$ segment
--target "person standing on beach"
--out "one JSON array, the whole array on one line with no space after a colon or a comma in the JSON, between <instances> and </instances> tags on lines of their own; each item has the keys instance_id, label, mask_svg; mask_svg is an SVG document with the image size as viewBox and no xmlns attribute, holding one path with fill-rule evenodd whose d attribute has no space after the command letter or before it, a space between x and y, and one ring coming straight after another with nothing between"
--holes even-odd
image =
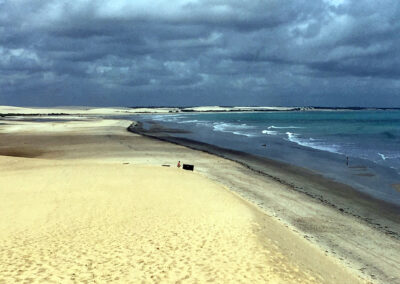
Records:
<instances>
[{"instance_id":1,"label":"person standing on beach","mask_svg":"<svg viewBox=\"0 0 400 284\"><path fill-rule=\"evenodd\" d=\"M180 161L178 161L177 167L180 168L181 166Z\"/></svg>"}]
</instances>

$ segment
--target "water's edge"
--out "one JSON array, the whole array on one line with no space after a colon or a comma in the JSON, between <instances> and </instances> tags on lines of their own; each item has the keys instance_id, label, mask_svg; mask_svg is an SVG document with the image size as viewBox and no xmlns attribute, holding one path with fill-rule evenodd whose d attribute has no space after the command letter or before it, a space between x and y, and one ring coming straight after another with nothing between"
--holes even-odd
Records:
<instances>
[{"instance_id":1,"label":"water's edge","mask_svg":"<svg viewBox=\"0 0 400 284\"><path fill-rule=\"evenodd\" d=\"M331 180L315 172L301 167L235 150L228 149L190 139L172 136L175 130L158 127L156 131L153 129L149 131L143 128L141 122L131 123L127 130L133 133L145 136L150 138L184 146L196 150L211 154L236 162L249 169L257 173L272 179L296 191L306 195L318 201L339 211L343 214L348 214L364 222L385 234L400 240L400 206L376 199L349 186L336 181Z\"/></svg>"}]
</instances>

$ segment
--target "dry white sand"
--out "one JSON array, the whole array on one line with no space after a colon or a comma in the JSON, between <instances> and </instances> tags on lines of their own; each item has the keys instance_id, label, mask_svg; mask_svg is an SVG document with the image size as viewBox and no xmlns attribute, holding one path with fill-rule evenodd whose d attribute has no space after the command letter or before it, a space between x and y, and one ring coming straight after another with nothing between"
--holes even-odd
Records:
<instances>
[{"instance_id":1,"label":"dry white sand","mask_svg":"<svg viewBox=\"0 0 400 284\"><path fill-rule=\"evenodd\" d=\"M128 108L116 107L104 108L82 107L77 107L73 108L69 107L47 108L32 108L8 106L0 106L0 114L23 114L30 115L34 114L43 115L61 114L72 115L84 115L88 116L99 115L120 115L140 113L163 113L176 112L179 110L176 108Z\"/></svg>"},{"instance_id":2,"label":"dry white sand","mask_svg":"<svg viewBox=\"0 0 400 284\"><path fill-rule=\"evenodd\" d=\"M198 175L171 168L159 168L109 164L81 163L34 162L5 158L2 163L24 164L24 168L5 172L0 179L0 184L5 185L0 192L0 197L3 204L0 210L0 238L1 242L0 267L0 278L5 282L28 281L32 280L61 282L70 280L107 282L115 280L124 281L176 281L186 279L197 281L292 282L321 282L325 276L301 269L299 265L288 261L274 242L260 242L257 232L258 226L251 210L240 200L220 186Z\"/></svg>"},{"instance_id":3,"label":"dry white sand","mask_svg":"<svg viewBox=\"0 0 400 284\"><path fill-rule=\"evenodd\" d=\"M79 282L155 282L201 282L322 283L359 283L360 279L335 260L326 255L281 224L231 192L221 185L195 173L150 164L162 161L169 150L169 144L156 142L157 150L145 153L145 158L135 159L135 153L153 141L125 132L128 121L92 120L85 122L8 123L0 126L0 136L14 145L0 145L0 198L2 205L0 209L0 283L25 282Z\"/></svg>"},{"instance_id":4,"label":"dry white sand","mask_svg":"<svg viewBox=\"0 0 400 284\"><path fill-rule=\"evenodd\" d=\"M0 106L0 114L25 114L30 115L34 114L45 115L57 114L76 115L86 115L90 116L97 115L126 115L140 113L158 113L162 114L169 113L175 113L183 111L192 112L220 112L243 111L291 111L299 108L289 107L231 107L211 106L189 107L185 108L167 107L163 107L145 108L147 107L131 108L114 107L104 108L82 107L69 108L67 107L49 108L32 108L8 106Z\"/></svg>"}]
</instances>

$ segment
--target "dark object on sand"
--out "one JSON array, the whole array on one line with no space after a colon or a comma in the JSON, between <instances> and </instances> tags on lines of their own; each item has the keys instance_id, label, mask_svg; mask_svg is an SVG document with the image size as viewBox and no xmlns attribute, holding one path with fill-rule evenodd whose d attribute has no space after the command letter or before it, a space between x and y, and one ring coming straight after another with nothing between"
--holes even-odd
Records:
<instances>
[{"instance_id":1,"label":"dark object on sand","mask_svg":"<svg viewBox=\"0 0 400 284\"><path fill-rule=\"evenodd\" d=\"M165 167L169 167L171 166L167 164L165 164L161 166Z\"/></svg>"},{"instance_id":2,"label":"dark object on sand","mask_svg":"<svg viewBox=\"0 0 400 284\"><path fill-rule=\"evenodd\" d=\"M194 165L185 164L184 163L182 168L185 170L189 170L193 171L194 169Z\"/></svg>"}]
</instances>

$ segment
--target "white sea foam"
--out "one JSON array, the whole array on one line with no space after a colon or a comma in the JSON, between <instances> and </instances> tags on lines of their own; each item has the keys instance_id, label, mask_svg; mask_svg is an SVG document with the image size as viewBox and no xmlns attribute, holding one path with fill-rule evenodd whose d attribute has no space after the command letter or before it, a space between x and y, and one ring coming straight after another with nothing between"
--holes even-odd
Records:
<instances>
[{"instance_id":1,"label":"white sea foam","mask_svg":"<svg viewBox=\"0 0 400 284\"><path fill-rule=\"evenodd\" d=\"M279 133L277 131L267 130L263 130L262 132L263 134L272 135L276 135Z\"/></svg>"},{"instance_id":2,"label":"white sea foam","mask_svg":"<svg viewBox=\"0 0 400 284\"><path fill-rule=\"evenodd\" d=\"M289 141L297 143L300 141L297 139L298 134L289 132L286 132L286 133L288 137Z\"/></svg>"},{"instance_id":3,"label":"white sea foam","mask_svg":"<svg viewBox=\"0 0 400 284\"><path fill-rule=\"evenodd\" d=\"M196 122L196 125L200 126L204 126L213 127L212 123L204 121L198 121L200 122Z\"/></svg>"},{"instance_id":4,"label":"white sea foam","mask_svg":"<svg viewBox=\"0 0 400 284\"><path fill-rule=\"evenodd\" d=\"M250 129L255 128L246 124L240 124L222 123L214 123L213 126L213 130L216 131L221 132L232 133L236 135L240 135L249 137L253 137L257 135L255 135L247 132L245 131Z\"/></svg>"},{"instance_id":5,"label":"white sea foam","mask_svg":"<svg viewBox=\"0 0 400 284\"><path fill-rule=\"evenodd\" d=\"M181 116L177 115L154 115L150 117L153 118L151 119L157 121L170 122L177 122L179 117Z\"/></svg>"},{"instance_id":6,"label":"white sea foam","mask_svg":"<svg viewBox=\"0 0 400 284\"><path fill-rule=\"evenodd\" d=\"M255 137L256 135L248 133L246 133L238 131L231 132L233 133L233 134L245 136L250 137Z\"/></svg>"},{"instance_id":7,"label":"white sea foam","mask_svg":"<svg viewBox=\"0 0 400 284\"><path fill-rule=\"evenodd\" d=\"M217 131L227 132L231 132L235 130L243 130L255 128L244 124L240 124L222 123L214 123L213 126L214 130Z\"/></svg>"},{"instance_id":8,"label":"white sea foam","mask_svg":"<svg viewBox=\"0 0 400 284\"><path fill-rule=\"evenodd\" d=\"M378 155L383 159L381 160L386 160L386 156L384 154L378 153Z\"/></svg>"},{"instance_id":9,"label":"white sea foam","mask_svg":"<svg viewBox=\"0 0 400 284\"><path fill-rule=\"evenodd\" d=\"M392 154L394 153L386 154L387 155L378 152L377 154L383 159L381 160L385 160L384 161L388 159L400 159L400 154Z\"/></svg>"},{"instance_id":10,"label":"white sea foam","mask_svg":"<svg viewBox=\"0 0 400 284\"><path fill-rule=\"evenodd\" d=\"M230 132L226 130L230 127L230 124L226 123L214 123L213 126L214 131L226 132Z\"/></svg>"},{"instance_id":11,"label":"white sea foam","mask_svg":"<svg viewBox=\"0 0 400 284\"><path fill-rule=\"evenodd\" d=\"M274 125L270 126L266 129L297 129L302 128L304 127L292 126L284 126L278 127L280 126L272 126Z\"/></svg>"},{"instance_id":12,"label":"white sea foam","mask_svg":"<svg viewBox=\"0 0 400 284\"><path fill-rule=\"evenodd\" d=\"M335 153L339 153L339 148L338 146L333 144L329 145L324 144L326 143L322 143L314 142L317 140L310 138L308 139L300 138L298 134L290 132L285 132L288 137L287 139L292 142L302 146L329 152Z\"/></svg>"}]
</instances>

